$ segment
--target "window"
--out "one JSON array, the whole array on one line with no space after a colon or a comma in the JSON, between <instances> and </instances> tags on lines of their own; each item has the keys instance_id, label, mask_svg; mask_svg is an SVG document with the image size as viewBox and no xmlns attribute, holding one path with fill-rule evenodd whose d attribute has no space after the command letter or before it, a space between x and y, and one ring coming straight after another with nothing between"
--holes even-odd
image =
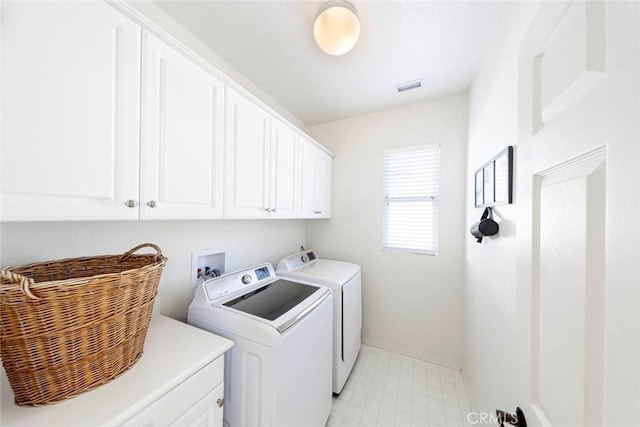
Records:
<instances>
[{"instance_id":1,"label":"window","mask_svg":"<svg viewBox=\"0 0 640 427\"><path fill-rule=\"evenodd\" d=\"M439 174L440 150L439 143L384 151L383 182L384 191L383 228L383 250L424 254L437 255L438 249Z\"/></svg>"}]
</instances>

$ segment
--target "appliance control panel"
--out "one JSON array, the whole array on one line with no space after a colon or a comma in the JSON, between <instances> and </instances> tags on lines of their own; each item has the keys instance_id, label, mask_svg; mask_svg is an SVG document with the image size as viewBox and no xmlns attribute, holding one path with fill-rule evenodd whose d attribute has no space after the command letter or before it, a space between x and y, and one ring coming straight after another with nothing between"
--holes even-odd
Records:
<instances>
[{"instance_id":1,"label":"appliance control panel","mask_svg":"<svg viewBox=\"0 0 640 427\"><path fill-rule=\"evenodd\" d=\"M270 263L265 263L246 269L241 270L208 280L204 282L203 287L208 300L211 301L234 293L243 289L263 283L269 280L275 275L275 271Z\"/></svg>"},{"instance_id":2,"label":"appliance control panel","mask_svg":"<svg viewBox=\"0 0 640 427\"><path fill-rule=\"evenodd\" d=\"M301 252L291 255L284 259L285 269L287 271L295 270L305 266L314 262L318 257L315 250L306 250ZM277 270L282 271L281 269L282 265L280 263Z\"/></svg>"}]
</instances>

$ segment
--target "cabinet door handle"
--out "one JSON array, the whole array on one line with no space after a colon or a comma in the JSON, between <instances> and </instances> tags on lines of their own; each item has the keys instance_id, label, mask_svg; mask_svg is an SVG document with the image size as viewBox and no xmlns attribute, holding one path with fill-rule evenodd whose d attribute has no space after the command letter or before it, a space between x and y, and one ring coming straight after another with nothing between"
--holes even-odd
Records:
<instances>
[{"instance_id":1,"label":"cabinet door handle","mask_svg":"<svg viewBox=\"0 0 640 427\"><path fill-rule=\"evenodd\" d=\"M156 208L158 204L157 205L157 201L153 200L152 200L148 202L147 201L147 206L149 206L151 208Z\"/></svg>"},{"instance_id":2,"label":"cabinet door handle","mask_svg":"<svg viewBox=\"0 0 640 427\"><path fill-rule=\"evenodd\" d=\"M217 399L217 404L219 407L223 407L225 403L225 399L224 398L221 398Z\"/></svg>"},{"instance_id":3,"label":"cabinet door handle","mask_svg":"<svg viewBox=\"0 0 640 427\"><path fill-rule=\"evenodd\" d=\"M319 211L314 211L314 214L320 214L323 212Z\"/></svg>"},{"instance_id":4,"label":"cabinet door handle","mask_svg":"<svg viewBox=\"0 0 640 427\"><path fill-rule=\"evenodd\" d=\"M124 203L127 207L132 208L136 207L137 204L135 200L131 199L127 200Z\"/></svg>"},{"instance_id":5,"label":"cabinet door handle","mask_svg":"<svg viewBox=\"0 0 640 427\"><path fill-rule=\"evenodd\" d=\"M272 208L271 211L271 212L275 213L276 212L276 208Z\"/></svg>"}]
</instances>

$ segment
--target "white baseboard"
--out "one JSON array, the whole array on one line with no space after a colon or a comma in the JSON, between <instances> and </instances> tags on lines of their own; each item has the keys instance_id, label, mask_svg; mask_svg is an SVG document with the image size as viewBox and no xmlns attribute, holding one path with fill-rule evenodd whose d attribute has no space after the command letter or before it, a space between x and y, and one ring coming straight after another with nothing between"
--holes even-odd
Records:
<instances>
[{"instance_id":1,"label":"white baseboard","mask_svg":"<svg viewBox=\"0 0 640 427\"><path fill-rule=\"evenodd\" d=\"M403 348L391 346L371 340L363 338L362 343L367 345L400 354L415 358L427 362L432 363L459 371L462 369L461 364L448 360L441 359L427 354L417 354L407 350ZM464 387L467 387L466 383Z\"/></svg>"}]
</instances>

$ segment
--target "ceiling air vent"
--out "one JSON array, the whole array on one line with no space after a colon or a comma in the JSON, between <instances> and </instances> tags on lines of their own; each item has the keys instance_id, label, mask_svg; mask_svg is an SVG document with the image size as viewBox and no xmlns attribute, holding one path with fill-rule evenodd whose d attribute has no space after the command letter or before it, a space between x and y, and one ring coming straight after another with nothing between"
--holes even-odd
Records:
<instances>
[{"instance_id":1,"label":"ceiling air vent","mask_svg":"<svg viewBox=\"0 0 640 427\"><path fill-rule=\"evenodd\" d=\"M398 93L402 93L411 90L417 89L421 87L422 85L422 80L416 80L414 81L408 82L397 85L396 86Z\"/></svg>"}]
</instances>

